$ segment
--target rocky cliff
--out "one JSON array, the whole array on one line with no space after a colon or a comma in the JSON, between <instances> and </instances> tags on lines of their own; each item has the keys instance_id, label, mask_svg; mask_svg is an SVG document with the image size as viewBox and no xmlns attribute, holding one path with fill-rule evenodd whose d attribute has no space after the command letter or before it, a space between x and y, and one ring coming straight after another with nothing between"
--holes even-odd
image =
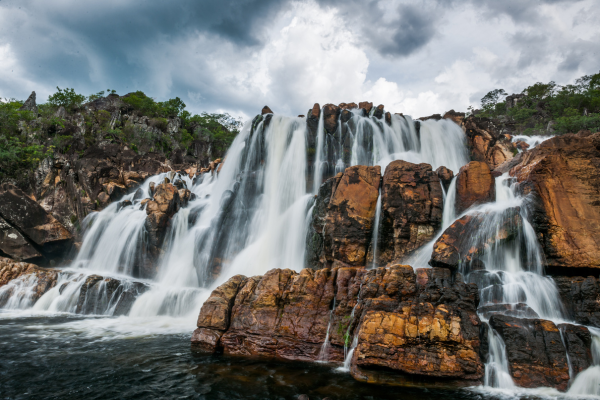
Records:
<instances>
[{"instance_id":1,"label":"rocky cliff","mask_svg":"<svg viewBox=\"0 0 600 400\"><path fill-rule=\"evenodd\" d=\"M351 267L336 267L318 270L306 269L299 273L288 270L273 269L263 276L253 277L235 276L215 290L200 311L196 330L192 338L192 346L202 352L273 357L293 360L342 362L344 358L344 348L352 349L351 372L356 379L372 382L386 380L386 372L393 373L396 379L407 382L424 377L443 385L465 385L477 383L483 377L483 364L479 353L481 323L475 311L478 303L477 287L473 284L465 284L460 275L452 275L448 269L420 269L414 272L411 266L395 265L387 268L366 269Z\"/></svg>"}]
</instances>

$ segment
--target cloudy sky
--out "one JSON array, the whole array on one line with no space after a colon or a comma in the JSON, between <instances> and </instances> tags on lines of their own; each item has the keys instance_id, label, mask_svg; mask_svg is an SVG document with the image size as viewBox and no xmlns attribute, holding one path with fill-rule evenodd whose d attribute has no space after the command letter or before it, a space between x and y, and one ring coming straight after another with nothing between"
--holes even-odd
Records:
<instances>
[{"instance_id":1,"label":"cloudy sky","mask_svg":"<svg viewBox=\"0 0 600 400\"><path fill-rule=\"evenodd\" d=\"M266 103L277 113L292 115L303 114L317 101L321 104L369 100L393 112L402 112L417 117L454 109L464 111L470 105L477 106L481 97L491 89L502 88L511 93L538 81L566 84L585 74L597 73L600 69L600 0L422 0L400 1L372 0L315 0L299 1L277 0L0 0L0 97L25 99L33 89L42 103L58 86L73 88L86 95L110 88L122 94L139 89L158 100L180 96L192 111L228 112L235 116L247 117L256 114Z\"/></svg>"}]
</instances>

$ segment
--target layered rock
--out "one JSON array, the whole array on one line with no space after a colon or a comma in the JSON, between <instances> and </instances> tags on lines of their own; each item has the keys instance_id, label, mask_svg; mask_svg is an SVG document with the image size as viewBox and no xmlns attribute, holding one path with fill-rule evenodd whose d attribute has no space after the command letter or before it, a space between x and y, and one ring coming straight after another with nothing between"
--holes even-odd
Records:
<instances>
[{"instance_id":1,"label":"layered rock","mask_svg":"<svg viewBox=\"0 0 600 400\"><path fill-rule=\"evenodd\" d=\"M330 264L335 260L355 266L365 265L368 250L370 243L381 177L380 167L354 166L346 169L343 174L323 184L316 201L317 205L313 212L313 230L309 233L310 261Z\"/></svg>"},{"instance_id":2,"label":"layered rock","mask_svg":"<svg viewBox=\"0 0 600 400\"><path fill-rule=\"evenodd\" d=\"M531 220L544 254L548 271L558 274L578 275L577 270L590 271L600 271L600 204L598 187L600 187L600 133L592 134L584 132L554 137L545 141L522 155L522 162L509 172L516 177L523 194L528 195Z\"/></svg>"},{"instance_id":3,"label":"layered rock","mask_svg":"<svg viewBox=\"0 0 600 400\"><path fill-rule=\"evenodd\" d=\"M79 291L75 313L80 314L97 314L101 315L110 312L113 316L127 315L136 299L150 288L148 284L140 282L126 282L115 278L96 275L91 275L86 277L84 282ZM77 284L75 280L68 284Z\"/></svg>"},{"instance_id":4,"label":"layered rock","mask_svg":"<svg viewBox=\"0 0 600 400\"><path fill-rule=\"evenodd\" d=\"M494 314L490 319L490 325L502 338L505 344L510 373L515 383L520 386L529 388L538 387L553 387L562 391L566 390L570 378L567 352L559 328L551 321L540 319L523 319ZM575 372L579 372L591 364L590 341L588 328L566 324L562 327L567 338L568 353L574 360Z\"/></svg>"},{"instance_id":5,"label":"layered rock","mask_svg":"<svg viewBox=\"0 0 600 400\"><path fill-rule=\"evenodd\" d=\"M600 329L600 280L592 276L582 277L555 276L551 278L556 282L562 302L565 306L570 317L579 324L594 326Z\"/></svg>"},{"instance_id":6,"label":"layered rock","mask_svg":"<svg viewBox=\"0 0 600 400\"><path fill-rule=\"evenodd\" d=\"M478 161L472 161L461 168L457 176L456 189L456 213L460 214L475 204L481 204L493 201L495 200L495 180L488 165L484 162Z\"/></svg>"},{"instance_id":7,"label":"layered rock","mask_svg":"<svg viewBox=\"0 0 600 400\"><path fill-rule=\"evenodd\" d=\"M355 378L362 380L381 368L402 375L445 380L462 379L471 384L481 379L483 372L483 365L479 357L479 334L480 322L475 312L478 300L476 285L463 283L459 275L453 278L449 270L439 269L421 269L415 274L410 266L395 265L390 267L367 270L363 268L340 267L318 270L305 269L299 273L288 270L273 269L261 277L234 277L214 291L200 312L197 329L192 338L192 344L195 349L211 352L222 351L226 354L274 357L293 360L314 361L318 360L343 361L343 345L349 345L356 334L358 344L354 353L352 373ZM326 336L330 341L323 347Z\"/></svg>"},{"instance_id":8,"label":"layered rock","mask_svg":"<svg viewBox=\"0 0 600 400\"><path fill-rule=\"evenodd\" d=\"M2 220L2 237L0 241L0 248L5 253L16 259L34 259L42 255L48 259L61 258L69 248L72 242L72 235L64 226L32 199L16 187L9 184L3 184L0 188L0 216Z\"/></svg>"},{"instance_id":9,"label":"layered rock","mask_svg":"<svg viewBox=\"0 0 600 400\"><path fill-rule=\"evenodd\" d=\"M415 164L404 161L398 160L391 162L387 167L383 178L382 191L381 214L376 259L378 263L383 264L399 260L432 239L441 226L443 210L443 194L439 176L428 164Z\"/></svg>"}]
</instances>

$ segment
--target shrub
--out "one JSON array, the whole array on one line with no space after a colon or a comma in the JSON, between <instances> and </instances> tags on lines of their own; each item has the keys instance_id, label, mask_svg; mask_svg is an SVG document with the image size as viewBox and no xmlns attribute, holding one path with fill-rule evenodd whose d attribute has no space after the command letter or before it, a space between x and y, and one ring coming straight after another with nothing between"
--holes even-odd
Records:
<instances>
[{"instance_id":1,"label":"shrub","mask_svg":"<svg viewBox=\"0 0 600 400\"><path fill-rule=\"evenodd\" d=\"M63 106L67 110L71 111L78 107L86 100L85 96L76 93L73 88L60 89L57 85L57 92L52 95L48 97L48 104L57 107Z\"/></svg>"}]
</instances>

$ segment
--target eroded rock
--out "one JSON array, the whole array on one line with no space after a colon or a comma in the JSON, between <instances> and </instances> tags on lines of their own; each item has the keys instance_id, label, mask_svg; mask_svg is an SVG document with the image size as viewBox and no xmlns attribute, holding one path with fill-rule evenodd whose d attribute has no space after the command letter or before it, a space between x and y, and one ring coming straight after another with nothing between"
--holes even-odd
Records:
<instances>
[{"instance_id":1,"label":"eroded rock","mask_svg":"<svg viewBox=\"0 0 600 400\"><path fill-rule=\"evenodd\" d=\"M491 173L490 169L486 163L478 161L472 161L461 168L457 176L456 191L456 213L460 214L475 204L481 204L493 201L495 200L495 180Z\"/></svg>"}]
</instances>

